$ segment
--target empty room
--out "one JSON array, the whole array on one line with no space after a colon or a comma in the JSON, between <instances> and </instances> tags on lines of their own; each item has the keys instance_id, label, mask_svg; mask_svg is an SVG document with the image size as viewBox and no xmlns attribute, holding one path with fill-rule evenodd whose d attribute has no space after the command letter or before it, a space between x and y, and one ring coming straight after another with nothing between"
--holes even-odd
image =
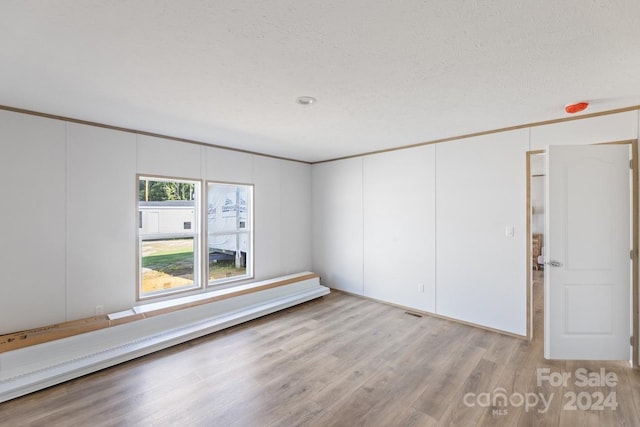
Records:
<instances>
[{"instance_id":1,"label":"empty room","mask_svg":"<svg viewBox=\"0 0 640 427\"><path fill-rule=\"evenodd\" d=\"M639 208L638 139L640 135L640 4L637 0L540 2L491 1L216 1L11 0L0 3L0 179L5 183L0 201L0 426L531 426L640 426Z\"/></svg>"}]
</instances>

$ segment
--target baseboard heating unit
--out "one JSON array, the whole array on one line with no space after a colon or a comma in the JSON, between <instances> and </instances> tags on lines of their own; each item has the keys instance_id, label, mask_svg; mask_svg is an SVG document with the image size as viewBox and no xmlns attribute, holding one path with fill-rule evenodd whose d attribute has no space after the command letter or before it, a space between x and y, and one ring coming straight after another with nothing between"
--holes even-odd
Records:
<instances>
[{"instance_id":1,"label":"baseboard heating unit","mask_svg":"<svg viewBox=\"0 0 640 427\"><path fill-rule=\"evenodd\" d=\"M169 301L142 305L123 312L110 314L110 319L120 319L136 315L136 320L97 330L0 353L0 403L8 400L178 344L329 294L329 288L322 286L316 274L305 272L198 295L180 298ZM181 309L171 309L177 304Z\"/></svg>"}]
</instances>

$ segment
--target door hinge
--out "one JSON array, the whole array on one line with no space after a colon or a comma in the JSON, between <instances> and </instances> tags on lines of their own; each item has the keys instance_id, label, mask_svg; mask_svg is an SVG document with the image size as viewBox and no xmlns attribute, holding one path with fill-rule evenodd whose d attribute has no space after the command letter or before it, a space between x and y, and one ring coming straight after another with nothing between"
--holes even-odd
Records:
<instances>
[{"instance_id":1,"label":"door hinge","mask_svg":"<svg viewBox=\"0 0 640 427\"><path fill-rule=\"evenodd\" d=\"M632 260L634 259L634 252L632 248L629 253L631 261Z\"/></svg>"},{"instance_id":2,"label":"door hinge","mask_svg":"<svg viewBox=\"0 0 640 427\"><path fill-rule=\"evenodd\" d=\"M631 336L630 339L630 344L632 347L634 343L633 340L633 336Z\"/></svg>"},{"instance_id":3,"label":"door hinge","mask_svg":"<svg viewBox=\"0 0 640 427\"><path fill-rule=\"evenodd\" d=\"M632 169L633 169L633 159L630 159L629 162L629 168Z\"/></svg>"}]
</instances>

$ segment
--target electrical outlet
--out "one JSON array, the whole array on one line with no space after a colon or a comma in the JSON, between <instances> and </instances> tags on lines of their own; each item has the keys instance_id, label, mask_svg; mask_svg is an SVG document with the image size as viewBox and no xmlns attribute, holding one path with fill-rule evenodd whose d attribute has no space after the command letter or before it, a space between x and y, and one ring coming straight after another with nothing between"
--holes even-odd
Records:
<instances>
[{"instance_id":1,"label":"electrical outlet","mask_svg":"<svg viewBox=\"0 0 640 427\"><path fill-rule=\"evenodd\" d=\"M419 283L421 284L418 284L418 292L424 293L425 292L425 288L423 283Z\"/></svg>"},{"instance_id":2,"label":"electrical outlet","mask_svg":"<svg viewBox=\"0 0 640 427\"><path fill-rule=\"evenodd\" d=\"M95 315L102 315L104 310L103 309L103 305L96 305L95 308Z\"/></svg>"}]
</instances>

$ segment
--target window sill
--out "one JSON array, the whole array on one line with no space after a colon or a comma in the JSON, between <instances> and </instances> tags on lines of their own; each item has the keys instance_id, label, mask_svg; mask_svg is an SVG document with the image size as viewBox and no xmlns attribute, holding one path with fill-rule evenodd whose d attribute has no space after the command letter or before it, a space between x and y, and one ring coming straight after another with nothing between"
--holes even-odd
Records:
<instances>
[{"instance_id":1,"label":"window sill","mask_svg":"<svg viewBox=\"0 0 640 427\"><path fill-rule=\"evenodd\" d=\"M251 293L310 279L319 276L314 273L302 273L242 285L238 285L226 288L188 296L178 297L158 302L145 304L136 306L129 310L108 315L109 320L125 319L129 316L143 315L145 317L149 317L196 306Z\"/></svg>"}]
</instances>

